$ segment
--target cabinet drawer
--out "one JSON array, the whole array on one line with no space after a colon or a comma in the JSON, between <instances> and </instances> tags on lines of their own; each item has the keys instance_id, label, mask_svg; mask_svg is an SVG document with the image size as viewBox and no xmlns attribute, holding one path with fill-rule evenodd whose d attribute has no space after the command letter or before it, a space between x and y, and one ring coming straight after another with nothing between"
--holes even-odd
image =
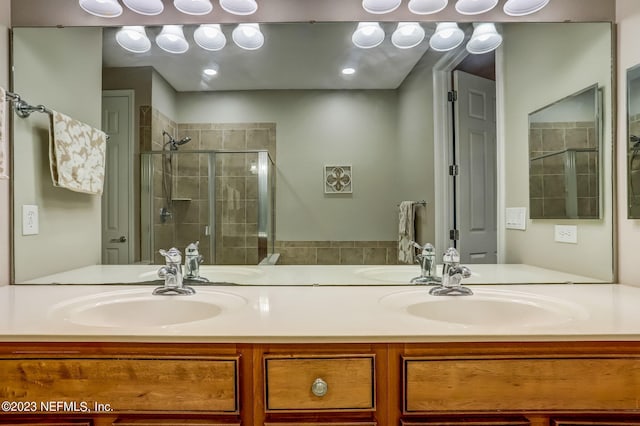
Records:
<instances>
[{"instance_id":1,"label":"cabinet drawer","mask_svg":"<svg viewBox=\"0 0 640 426\"><path fill-rule=\"evenodd\" d=\"M91 409L95 403L108 404L113 412L143 412L147 411L162 412L206 412L232 414L238 413L238 357L227 358L181 359L74 359L0 360L0 375L3 379L0 388L0 400L27 401L65 401L73 403L86 402Z\"/></svg>"},{"instance_id":2,"label":"cabinet drawer","mask_svg":"<svg viewBox=\"0 0 640 426\"><path fill-rule=\"evenodd\" d=\"M403 359L404 369L404 413L463 412L506 410L535 410L636 410L640 377L640 358L599 358L513 359L428 359L407 356ZM594 372L597 373L597 386L594 386Z\"/></svg>"},{"instance_id":3,"label":"cabinet drawer","mask_svg":"<svg viewBox=\"0 0 640 426\"><path fill-rule=\"evenodd\" d=\"M341 356L324 356L320 357L296 356L286 358L279 356L265 356L265 411L372 411L375 407L375 359L374 355L343 355ZM312 388L316 382L315 395Z\"/></svg>"},{"instance_id":4,"label":"cabinet drawer","mask_svg":"<svg viewBox=\"0 0 640 426\"><path fill-rule=\"evenodd\" d=\"M376 426L377 424L373 422L312 422L298 422L290 423L292 422L284 423L278 423L270 422L263 425L266 426Z\"/></svg>"},{"instance_id":5,"label":"cabinet drawer","mask_svg":"<svg viewBox=\"0 0 640 426\"><path fill-rule=\"evenodd\" d=\"M525 419L520 420L508 419L472 419L462 418L460 419L454 418L442 420L415 421L401 421L401 426L530 426L530 423Z\"/></svg>"}]
</instances>

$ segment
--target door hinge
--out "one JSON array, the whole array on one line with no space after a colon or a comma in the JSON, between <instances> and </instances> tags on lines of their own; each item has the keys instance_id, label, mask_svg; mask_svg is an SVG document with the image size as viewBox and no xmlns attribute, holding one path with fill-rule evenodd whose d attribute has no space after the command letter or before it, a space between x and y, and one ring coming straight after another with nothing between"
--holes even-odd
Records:
<instances>
[{"instance_id":1,"label":"door hinge","mask_svg":"<svg viewBox=\"0 0 640 426\"><path fill-rule=\"evenodd\" d=\"M453 230L450 230L450 240L453 240L458 241L459 239L459 230L455 229L451 229Z\"/></svg>"},{"instance_id":2,"label":"door hinge","mask_svg":"<svg viewBox=\"0 0 640 426\"><path fill-rule=\"evenodd\" d=\"M458 98L457 91L453 90L451 91L449 91L447 95L447 98L449 102L453 102L457 101Z\"/></svg>"},{"instance_id":3,"label":"door hinge","mask_svg":"<svg viewBox=\"0 0 640 426\"><path fill-rule=\"evenodd\" d=\"M449 168L449 175L452 176L458 176L459 174L459 166L457 165L450 165Z\"/></svg>"}]
</instances>

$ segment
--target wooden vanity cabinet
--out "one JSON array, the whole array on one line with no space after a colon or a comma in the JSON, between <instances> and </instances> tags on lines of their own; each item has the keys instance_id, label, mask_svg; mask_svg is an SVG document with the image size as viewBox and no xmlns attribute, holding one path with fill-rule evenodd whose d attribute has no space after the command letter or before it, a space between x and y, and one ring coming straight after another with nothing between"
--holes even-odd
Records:
<instances>
[{"instance_id":1,"label":"wooden vanity cabinet","mask_svg":"<svg viewBox=\"0 0 640 426\"><path fill-rule=\"evenodd\" d=\"M43 343L0 343L0 401L94 401L109 405L111 411L95 412L0 412L0 425L97 426L463 426L640 426L640 342L559 342L551 343L299 344L253 344ZM320 386L320 396L312 389L316 379L322 379L327 388Z\"/></svg>"}]
</instances>

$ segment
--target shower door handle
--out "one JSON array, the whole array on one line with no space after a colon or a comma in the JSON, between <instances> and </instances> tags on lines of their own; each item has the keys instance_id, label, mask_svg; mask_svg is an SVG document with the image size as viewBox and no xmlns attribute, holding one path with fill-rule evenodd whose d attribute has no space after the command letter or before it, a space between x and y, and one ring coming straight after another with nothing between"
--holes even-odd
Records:
<instances>
[{"instance_id":1,"label":"shower door handle","mask_svg":"<svg viewBox=\"0 0 640 426\"><path fill-rule=\"evenodd\" d=\"M127 242L127 240L126 236L121 236L118 238L113 238L109 241L112 243L123 243Z\"/></svg>"}]
</instances>

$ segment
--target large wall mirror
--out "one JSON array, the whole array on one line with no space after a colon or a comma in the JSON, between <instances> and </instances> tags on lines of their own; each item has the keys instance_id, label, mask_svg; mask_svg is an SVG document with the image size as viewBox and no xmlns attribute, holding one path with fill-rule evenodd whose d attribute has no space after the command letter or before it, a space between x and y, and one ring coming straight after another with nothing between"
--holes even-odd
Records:
<instances>
[{"instance_id":1,"label":"large wall mirror","mask_svg":"<svg viewBox=\"0 0 640 426\"><path fill-rule=\"evenodd\" d=\"M328 264L397 265L398 204L404 200L427 201L417 207L419 242L433 242L447 218L437 217L445 200L436 199L437 155L448 150L446 142L434 139L434 79L446 58L463 57L464 46L448 55L428 48L428 37L435 29L436 23L421 23L428 36L416 49L397 49L389 39L397 23L383 23L387 38L376 49L357 49L350 40L357 22L261 24L265 46L255 51L240 50L231 40L232 24L221 25L228 44L218 52L204 51L194 44L195 25L183 27L191 49L178 57L154 47L141 55L125 51L114 41L118 28L17 28L13 29L14 90L34 104L42 103L107 131L122 157L112 150L108 161L119 166L107 174L107 190L101 199L52 187L49 176L47 117L38 113L27 119L14 118L14 276L16 283L42 282L41 278L98 264L158 264L157 248L180 247L198 239L207 264L254 265L271 252L279 253L281 264ZM611 25L607 23L505 23L499 26L505 41L496 56L498 135L496 208L528 207L528 113L594 83L603 91L602 162L602 208L590 222L579 225L579 244L571 245L553 242L552 224L529 223L526 230L497 230L499 262L545 268L547 282L565 282L564 274L574 274L579 282L605 282L613 280L611 133ZM39 206L40 234L23 236L21 224L22 205ZM148 26L147 32L152 41L161 29ZM460 24L469 36L473 26ZM344 68L355 68L355 74L342 73ZM593 240L604 249L593 251Z\"/></svg>"}]
</instances>

